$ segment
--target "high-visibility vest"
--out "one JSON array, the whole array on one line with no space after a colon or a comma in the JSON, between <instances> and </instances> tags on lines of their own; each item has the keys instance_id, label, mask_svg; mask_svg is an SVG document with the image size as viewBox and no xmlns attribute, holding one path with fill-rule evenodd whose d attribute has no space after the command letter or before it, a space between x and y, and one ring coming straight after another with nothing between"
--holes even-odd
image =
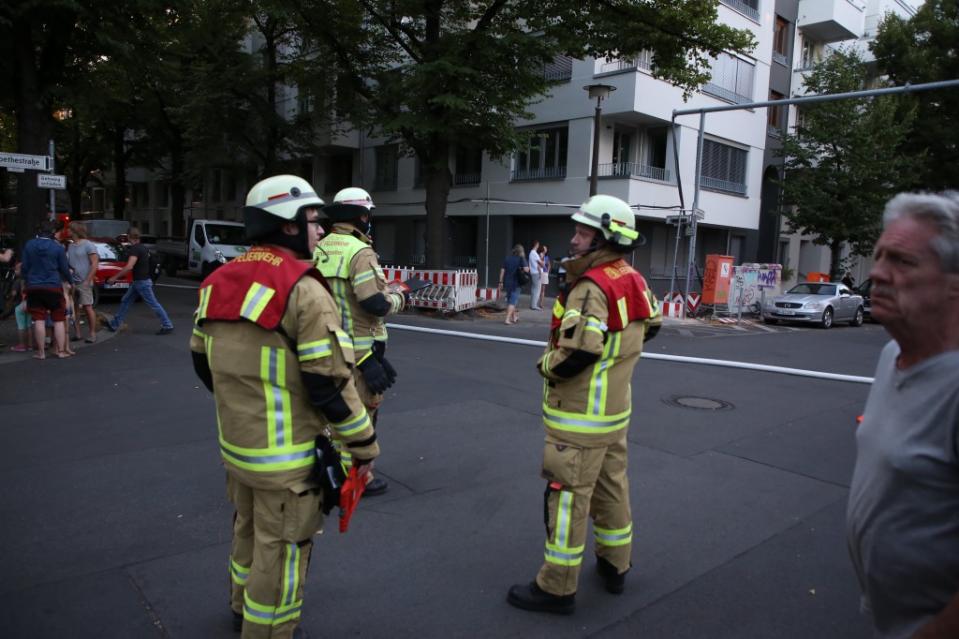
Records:
<instances>
[{"instance_id":1,"label":"high-visibility vest","mask_svg":"<svg viewBox=\"0 0 959 639\"><path fill-rule=\"evenodd\" d=\"M371 271L357 274L356 281L351 281L350 272L352 263L357 254L364 249L372 249L371 245L350 232L334 227L334 231L323 237L318 244L314 254L315 266L327 280L340 311L342 328L352 337L354 350L358 361L371 349L375 340L387 341L387 333L382 319L366 312L358 305L353 286L377 277L377 273Z\"/></svg>"}]
</instances>

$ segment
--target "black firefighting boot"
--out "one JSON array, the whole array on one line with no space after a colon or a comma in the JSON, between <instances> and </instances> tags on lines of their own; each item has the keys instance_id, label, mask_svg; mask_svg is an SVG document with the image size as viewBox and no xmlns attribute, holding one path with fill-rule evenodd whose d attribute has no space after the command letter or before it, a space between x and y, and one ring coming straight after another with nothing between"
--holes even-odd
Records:
<instances>
[{"instance_id":1,"label":"black firefighting boot","mask_svg":"<svg viewBox=\"0 0 959 639\"><path fill-rule=\"evenodd\" d=\"M366 484L364 491L363 496L368 497L381 495L387 492L389 487L388 481L378 476L376 476Z\"/></svg>"},{"instance_id":2,"label":"black firefighting boot","mask_svg":"<svg viewBox=\"0 0 959 639\"><path fill-rule=\"evenodd\" d=\"M628 570L620 574L615 566L602 557L597 557L597 571L604 580L607 592L614 594L622 594L624 590L625 578Z\"/></svg>"},{"instance_id":3,"label":"black firefighting boot","mask_svg":"<svg viewBox=\"0 0 959 639\"><path fill-rule=\"evenodd\" d=\"M232 610L232 622L233 630L237 632L242 632L243 617L242 613L238 613Z\"/></svg>"},{"instance_id":4,"label":"black firefighting boot","mask_svg":"<svg viewBox=\"0 0 959 639\"><path fill-rule=\"evenodd\" d=\"M309 635L305 629L301 626L297 626L294 630L292 637L292 639L309 639Z\"/></svg>"},{"instance_id":5,"label":"black firefighting boot","mask_svg":"<svg viewBox=\"0 0 959 639\"><path fill-rule=\"evenodd\" d=\"M509 591L507 600L511 605L525 610L558 614L572 614L575 610L575 593L563 596L553 595L542 590L534 580L528 584L518 584L511 587Z\"/></svg>"}]
</instances>

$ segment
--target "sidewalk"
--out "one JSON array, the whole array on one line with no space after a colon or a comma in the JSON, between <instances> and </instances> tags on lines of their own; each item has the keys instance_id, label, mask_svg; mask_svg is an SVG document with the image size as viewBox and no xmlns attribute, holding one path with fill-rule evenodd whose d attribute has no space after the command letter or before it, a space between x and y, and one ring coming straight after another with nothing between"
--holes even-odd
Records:
<instances>
[{"instance_id":1,"label":"sidewalk","mask_svg":"<svg viewBox=\"0 0 959 639\"><path fill-rule=\"evenodd\" d=\"M0 365L15 362L32 359L35 351L17 352L12 351L11 347L17 344L19 340L15 318L12 316L8 319L0 321ZM80 351L106 342L113 338L115 334L101 327L96 334L96 342L91 345L82 340L70 342L70 348L77 352L77 357L81 356ZM59 359L51 355L53 346L48 346L46 350L47 360L53 360ZM86 337L87 331L86 324L84 320L81 324L81 335ZM68 338L72 329L68 327ZM98 318L103 314L98 312ZM102 319L98 324L103 325Z\"/></svg>"},{"instance_id":2,"label":"sidewalk","mask_svg":"<svg viewBox=\"0 0 959 639\"><path fill-rule=\"evenodd\" d=\"M521 294L517 306L517 313L519 317L519 324L548 327L551 323L552 311L556 297L546 297L541 300L542 311L530 309L531 296L527 294ZM477 317L485 320L504 322L506 306L505 300L501 299L490 303L483 308L485 312L477 313ZM704 325L702 321L690 318L686 319L663 317L664 325Z\"/></svg>"}]
</instances>

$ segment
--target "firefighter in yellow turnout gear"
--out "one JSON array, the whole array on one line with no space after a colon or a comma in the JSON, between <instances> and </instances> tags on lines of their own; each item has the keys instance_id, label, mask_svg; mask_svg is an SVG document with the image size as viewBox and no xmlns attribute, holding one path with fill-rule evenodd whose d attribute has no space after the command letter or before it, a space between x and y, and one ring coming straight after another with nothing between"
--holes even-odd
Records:
<instances>
[{"instance_id":1,"label":"firefighter in yellow turnout gear","mask_svg":"<svg viewBox=\"0 0 959 639\"><path fill-rule=\"evenodd\" d=\"M543 417L546 433L542 474L547 483L545 495L546 534L544 562L534 582L512 586L508 594L508 602L523 609L568 614L574 611L578 579L586 548L588 519L593 519L593 537L598 570L609 593L621 594L631 562L632 523L627 474L627 435L631 410L630 380L645 339L651 339L662 323L659 306L642 276L623 259L641 243L631 208L624 202L611 196L595 195L571 216L577 227L571 243L571 258L565 262L567 288L555 303L549 343L536 365L544 380Z\"/></svg>"},{"instance_id":2,"label":"firefighter in yellow turnout gear","mask_svg":"<svg viewBox=\"0 0 959 639\"><path fill-rule=\"evenodd\" d=\"M324 212L334 223L331 232L320 240L314 253L315 266L329 282L339 308L343 328L352 339L356 364L354 375L359 394L375 426L379 407L383 400L385 391L392 386L398 374L385 357L388 336L383 318L404 309L405 295L388 284L372 245L371 233L374 204L368 193L361 188L351 187L338 191L332 204L325 207ZM371 476L364 493L365 497L379 495L389 490L386 479ZM350 456L348 451L343 451L344 464L349 468Z\"/></svg>"},{"instance_id":3,"label":"firefighter in yellow turnout gear","mask_svg":"<svg viewBox=\"0 0 959 639\"><path fill-rule=\"evenodd\" d=\"M379 452L372 423L353 382L352 369L354 360L351 338L341 329L339 310L322 277L308 261L320 235L319 214L323 203L308 182L292 175L280 175L259 182L250 190L244 211L247 236L255 245L245 254L214 272L202 282L191 344L194 369L207 388L214 393L220 453L227 472L227 494L235 508L229 567L234 625L244 639L283 639L306 636L299 625L313 537L323 523L322 492L313 474L317 436L333 437L352 453L354 464L369 465Z\"/></svg>"}]
</instances>

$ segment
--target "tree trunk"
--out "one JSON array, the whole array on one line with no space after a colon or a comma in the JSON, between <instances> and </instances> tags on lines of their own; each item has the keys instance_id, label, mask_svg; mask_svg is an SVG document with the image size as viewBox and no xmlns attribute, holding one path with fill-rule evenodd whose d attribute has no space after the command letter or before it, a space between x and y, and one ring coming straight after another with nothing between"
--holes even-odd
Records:
<instances>
[{"instance_id":1,"label":"tree trunk","mask_svg":"<svg viewBox=\"0 0 959 639\"><path fill-rule=\"evenodd\" d=\"M838 240L833 240L830 244L830 281L839 281L843 274L841 270L841 256L842 242Z\"/></svg>"},{"instance_id":2,"label":"tree trunk","mask_svg":"<svg viewBox=\"0 0 959 639\"><path fill-rule=\"evenodd\" d=\"M126 178L125 174L126 164L126 158L124 136L124 129L118 126L114 131L114 161L115 183L114 195L113 199L114 203L114 218L119 219L125 219L126 191Z\"/></svg>"},{"instance_id":3,"label":"tree trunk","mask_svg":"<svg viewBox=\"0 0 959 639\"><path fill-rule=\"evenodd\" d=\"M185 237L186 233L183 216L185 201L185 188L183 182L184 161L182 147L177 143L171 148L170 163L171 161L170 208L171 223L170 232L171 237Z\"/></svg>"},{"instance_id":4,"label":"tree trunk","mask_svg":"<svg viewBox=\"0 0 959 639\"><path fill-rule=\"evenodd\" d=\"M423 162L424 180L426 192L427 231L426 236L426 260L428 268L446 268L449 258L449 229L446 211L451 184L451 177L449 169L449 148L444 142L435 142L429 152L428 158Z\"/></svg>"},{"instance_id":5,"label":"tree trunk","mask_svg":"<svg viewBox=\"0 0 959 639\"><path fill-rule=\"evenodd\" d=\"M17 135L17 151L22 154L47 156L48 144L52 134L52 118L42 93L39 75L33 63L34 53L28 36L17 40L18 85L16 89ZM28 169L18 175L17 190L17 212L14 225L18 246L22 246L36 231L37 227L45 215L47 191L37 188L36 170Z\"/></svg>"}]
</instances>

